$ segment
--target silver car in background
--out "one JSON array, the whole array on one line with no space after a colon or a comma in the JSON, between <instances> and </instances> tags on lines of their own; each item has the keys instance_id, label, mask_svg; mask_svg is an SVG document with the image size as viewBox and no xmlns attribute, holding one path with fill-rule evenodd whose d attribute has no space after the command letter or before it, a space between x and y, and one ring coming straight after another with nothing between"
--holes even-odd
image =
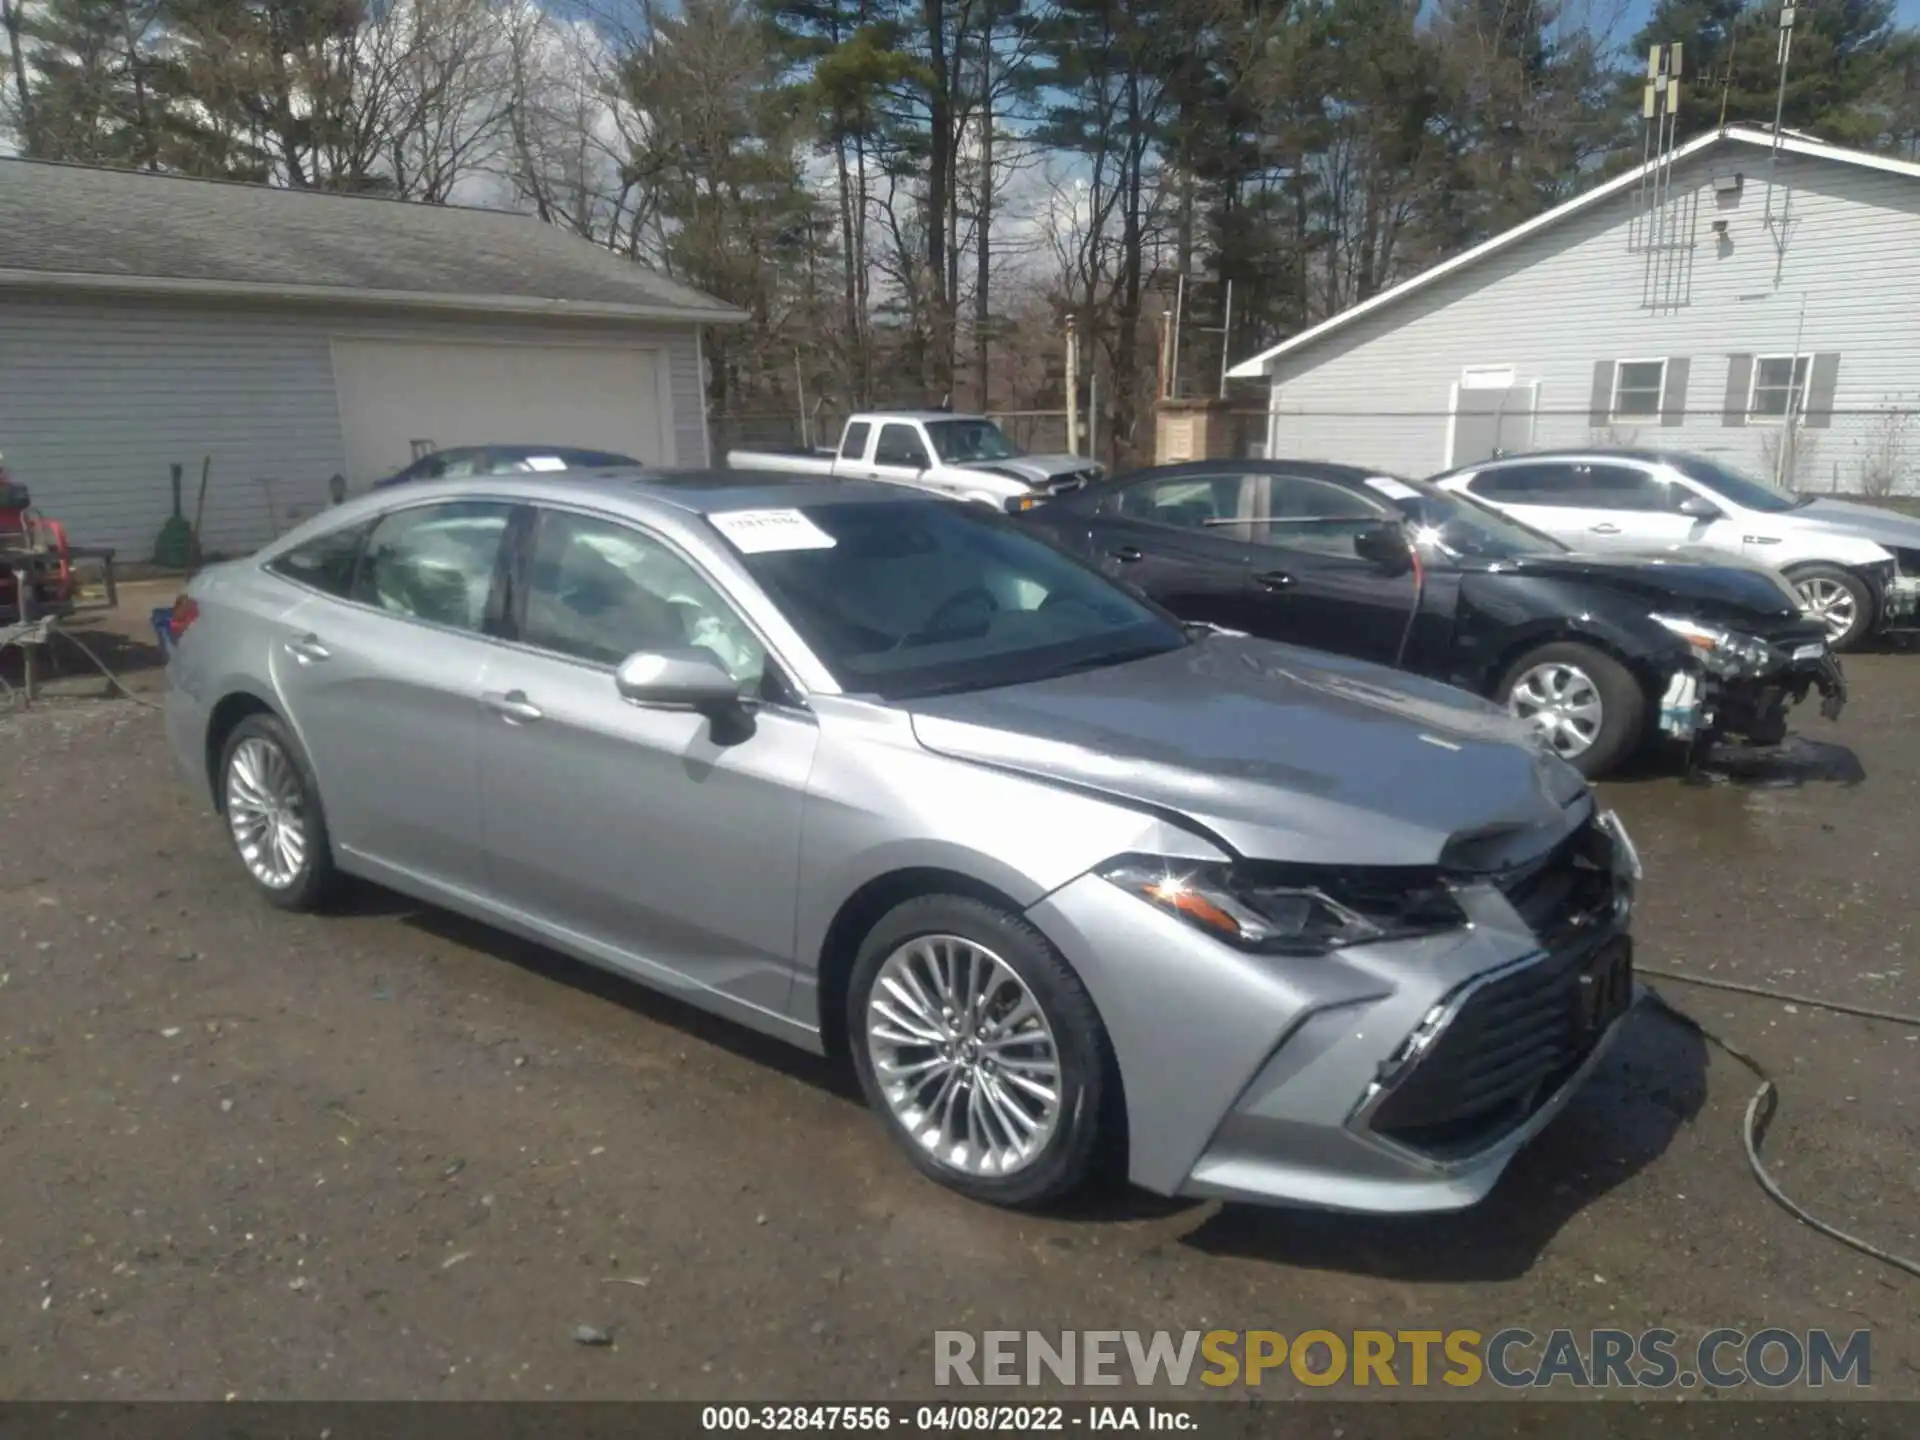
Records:
<instances>
[{"instance_id":1,"label":"silver car in background","mask_svg":"<svg viewBox=\"0 0 1920 1440\"><path fill-rule=\"evenodd\" d=\"M1447 1210L1475 1202L1590 1071L1634 999L1627 925L1640 868L1629 841L1574 771L1484 701L1389 670L1180 623L990 511L867 484L641 473L429 481L349 502L247 559L202 571L175 609L167 726L182 764L219 812L253 884L282 908L316 907L347 872L533 938L815 1051L848 1054L870 1103L921 1170L971 1197L1014 1206L1056 1201L1116 1156L1147 1190L1379 1211Z\"/></svg>"}]
</instances>

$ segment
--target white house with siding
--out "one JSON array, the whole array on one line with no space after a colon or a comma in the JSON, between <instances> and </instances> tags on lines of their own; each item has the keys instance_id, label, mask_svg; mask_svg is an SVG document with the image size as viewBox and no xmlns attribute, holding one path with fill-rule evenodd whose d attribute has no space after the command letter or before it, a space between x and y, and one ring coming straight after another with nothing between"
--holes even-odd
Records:
<instances>
[{"instance_id":1,"label":"white house with siding","mask_svg":"<svg viewBox=\"0 0 1920 1440\"><path fill-rule=\"evenodd\" d=\"M190 517L204 460L210 460L203 542L210 554L247 550L326 504L334 474L356 489L404 466L420 451L468 444L523 443L611 450L657 466L703 466L710 461L701 360L702 328L744 320L738 312L572 234L519 214L6 159L0 161L0 456L43 513L64 521L74 542L117 547L123 560L144 560L171 506L170 466L182 466Z\"/></svg>"},{"instance_id":2,"label":"white house with siding","mask_svg":"<svg viewBox=\"0 0 1920 1440\"><path fill-rule=\"evenodd\" d=\"M1693 450L1806 490L1920 490L1920 165L1784 134L1736 127L1709 133L1300 333L1233 368L1233 376L1268 380L1267 455L1345 461L1422 476L1501 453L1599 443Z\"/></svg>"}]
</instances>

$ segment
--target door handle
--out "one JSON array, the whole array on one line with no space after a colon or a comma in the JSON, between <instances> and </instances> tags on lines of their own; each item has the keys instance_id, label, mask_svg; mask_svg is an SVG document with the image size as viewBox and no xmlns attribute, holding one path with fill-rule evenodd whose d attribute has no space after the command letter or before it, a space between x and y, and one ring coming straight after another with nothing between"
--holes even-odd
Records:
<instances>
[{"instance_id":1,"label":"door handle","mask_svg":"<svg viewBox=\"0 0 1920 1440\"><path fill-rule=\"evenodd\" d=\"M515 690L504 693L490 692L482 695L481 702L512 724L530 723L542 719L544 712L530 702L523 691Z\"/></svg>"},{"instance_id":2,"label":"door handle","mask_svg":"<svg viewBox=\"0 0 1920 1440\"><path fill-rule=\"evenodd\" d=\"M1590 527L1590 531L1595 534L1612 535L1620 533L1620 527L1610 522L1603 522Z\"/></svg>"},{"instance_id":3,"label":"door handle","mask_svg":"<svg viewBox=\"0 0 1920 1440\"><path fill-rule=\"evenodd\" d=\"M1295 583L1295 577L1288 572L1273 571L1258 574L1253 577L1256 583L1266 590L1278 590L1290 587Z\"/></svg>"},{"instance_id":4,"label":"door handle","mask_svg":"<svg viewBox=\"0 0 1920 1440\"><path fill-rule=\"evenodd\" d=\"M1112 559L1125 563L1130 563L1138 561L1143 558L1143 552L1136 547L1129 545L1125 545L1109 550L1108 554Z\"/></svg>"},{"instance_id":5,"label":"door handle","mask_svg":"<svg viewBox=\"0 0 1920 1440\"><path fill-rule=\"evenodd\" d=\"M305 665L329 659L331 652L312 633L285 643L285 649L298 663Z\"/></svg>"}]
</instances>

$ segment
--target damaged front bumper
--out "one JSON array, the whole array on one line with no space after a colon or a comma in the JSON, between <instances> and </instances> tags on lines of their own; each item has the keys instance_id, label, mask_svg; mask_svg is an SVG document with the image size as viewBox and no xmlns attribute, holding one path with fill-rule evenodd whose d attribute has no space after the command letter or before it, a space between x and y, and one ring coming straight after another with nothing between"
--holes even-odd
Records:
<instances>
[{"instance_id":1,"label":"damaged front bumper","mask_svg":"<svg viewBox=\"0 0 1920 1440\"><path fill-rule=\"evenodd\" d=\"M1661 697L1658 729L1667 737L1689 743L1730 733L1742 736L1755 743L1775 744L1785 737L1787 712L1813 692L1820 696L1820 714L1829 721L1839 718L1847 699L1847 685L1840 661L1823 640L1795 635L1776 641L1760 641L1758 652L1736 663L1723 660L1716 664L1697 654L1674 670Z\"/></svg>"}]
</instances>

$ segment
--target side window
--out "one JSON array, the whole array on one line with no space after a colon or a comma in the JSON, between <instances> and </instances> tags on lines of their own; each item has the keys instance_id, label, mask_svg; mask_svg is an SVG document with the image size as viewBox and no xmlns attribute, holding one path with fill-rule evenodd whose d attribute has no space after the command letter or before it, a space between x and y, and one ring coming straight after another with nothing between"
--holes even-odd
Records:
<instances>
[{"instance_id":1,"label":"side window","mask_svg":"<svg viewBox=\"0 0 1920 1440\"><path fill-rule=\"evenodd\" d=\"M1276 475L1253 478L1266 480L1266 512L1255 529L1255 540L1274 546L1346 558L1355 558L1354 537L1392 517L1386 508L1345 487L1312 477Z\"/></svg>"},{"instance_id":2,"label":"side window","mask_svg":"<svg viewBox=\"0 0 1920 1440\"><path fill-rule=\"evenodd\" d=\"M397 615L475 633L484 631L501 547L513 506L495 502L457 501L405 509L385 515L375 523L365 545L355 579L351 598Z\"/></svg>"},{"instance_id":3,"label":"side window","mask_svg":"<svg viewBox=\"0 0 1920 1440\"><path fill-rule=\"evenodd\" d=\"M369 521L328 532L270 561L266 567L270 572L338 598L347 598L352 591L355 569L363 544L375 522Z\"/></svg>"},{"instance_id":4,"label":"side window","mask_svg":"<svg viewBox=\"0 0 1920 1440\"><path fill-rule=\"evenodd\" d=\"M1231 530L1234 538L1245 538L1244 524L1252 518L1252 488L1238 475L1191 475L1145 482L1128 488L1119 497L1119 513L1127 519L1185 529Z\"/></svg>"},{"instance_id":5,"label":"side window","mask_svg":"<svg viewBox=\"0 0 1920 1440\"><path fill-rule=\"evenodd\" d=\"M851 460L859 460L864 459L866 447L871 428L869 424L862 422L847 424L839 453L841 458Z\"/></svg>"},{"instance_id":6,"label":"side window","mask_svg":"<svg viewBox=\"0 0 1920 1440\"><path fill-rule=\"evenodd\" d=\"M1482 472L1468 485L1469 493L1481 499L1503 504L1572 507L1586 503L1575 491L1572 467L1564 464L1524 464L1507 466Z\"/></svg>"},{"instance_id":7,"label":"side window","mask_svg":"<svg viewBox=\"0 0 1920 1440\"><path fill-rule=\"evenodd\" d=\"M1573 466L1573 487L1578 496L1576 503L1586 508L1631 512L1673 512L1677 503L1669 485L1646 470L1629 465L1593 464Z\"/></svg>"},{"instance_id":8,"label":"side window","mask_svg":"<svg viewBox=\"0 0 1920 1440\"><path fill-rule=\"evenodd\" d=\"M555 510L540 513L531 551L531 570L520 637L524 643L577 659L613 667L637 651L706 648L747 691L757 689L767 668L767 654L750 628L696 569L663 543L629 526Z\"/></svg>"},{"instance_id":9,"label":"side window","mask_svg":"<svg viewBox=\"0 0 1920 1440\"><path fill-rule=\"evenodd\" d=\"M927 468L929 464L926 450L916 430L911 425L890 423L882 426L874 455L874 463L912 468Z\"/></svg>"}]
</instances>

